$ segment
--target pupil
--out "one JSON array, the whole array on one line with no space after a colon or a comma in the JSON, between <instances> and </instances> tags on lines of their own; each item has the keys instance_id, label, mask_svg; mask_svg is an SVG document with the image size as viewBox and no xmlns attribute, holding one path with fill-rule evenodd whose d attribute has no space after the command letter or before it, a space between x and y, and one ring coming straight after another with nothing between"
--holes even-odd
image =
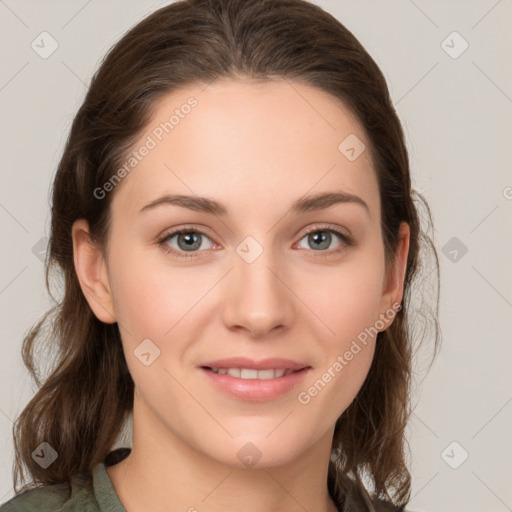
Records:
<instances>
[{"instance_id":1,"label":"pupil","mask_svg":"<svg viewBox=\"0 0 512 512\"><path fill-rule=\"evenodd\" d=\"M179 238L179 242L185 240L185 248L187 249L194 248L198 248L200 245L200 243L198 243L198 234L188 233L184 233L186 234L182 234ZM181 248L181 243L180 246ZM194 246L195 243L195 247Z\"/></svg>"},{"instance_id":2,"label":"pupil","mask_svg":"<svg viewBox=\"0 0 512 512\"><path fill-rule=\"evenodd\" d=\"M316 232L315 234L311 235L310 236L314 239L315 243L320 242L320 246L321 244L323 249L329 246L330 237L330 233L323 231L321 232ZM327 244L324 243L322 246L322 242L325 242L327 239Z\"/></svg>"}]
</instances>

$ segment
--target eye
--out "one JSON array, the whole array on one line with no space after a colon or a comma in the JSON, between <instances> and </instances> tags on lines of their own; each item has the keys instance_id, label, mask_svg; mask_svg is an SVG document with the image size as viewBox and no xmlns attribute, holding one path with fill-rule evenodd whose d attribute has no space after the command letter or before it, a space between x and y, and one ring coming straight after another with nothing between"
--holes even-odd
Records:
<instances>
[{"instance_id":1,"label":"eye","mask_svg":"<svg viewBox=\"0 0 512 512\"><path fill-rule=\"evenodd\" d=\"M181 228L166 235L157 242L165 251L173 254L178 258L190 258L195 256L195 252L200 249L205 249L203 242L206 239L211 241L208 236L201 232L191 228ZM167 243L177 236L175 243L178 246L170 245Z\"/></svg>"},{"instance_id":2,"label":"eye","mask_svg":"<svg viewBox=\"0 0 512 512\"><path fill-rule=\"evenodd\" d=\"M158 245L165 251L178 258L185 259L196 257L201 250L207 249L204 245L203 241L208 240L215 245L206 234L191 227L185 227L172 231L157 241ZM317 226L307 232L301 239L299 243L306 238L306 243L310 244L316 256L327 257L336 255L349 246L355 245L351 238L330 226ZM324 250L329 248L333 241L333 235L341 241L338 247L331 250ZM170 243L174 238L176 238L175 242Z\"/></svg>"},{"instance_id":3,"label":"eye","mask_svg":"<svg viewBox=\"0 0 512 512\"><path fill-rule=\"evenodd\" d=\"M317 227L317 226L309 230L301 240L305 240L309 247L299 247L302 248L314 247L313 251L316 252L327 253L320 256L331 256L338 253L347 247L353 245L351 238L335 229L328 226ZM329 248L336 237L341 241L338 247L328 251L323 250Z\"/></svg>"}]
</instances>

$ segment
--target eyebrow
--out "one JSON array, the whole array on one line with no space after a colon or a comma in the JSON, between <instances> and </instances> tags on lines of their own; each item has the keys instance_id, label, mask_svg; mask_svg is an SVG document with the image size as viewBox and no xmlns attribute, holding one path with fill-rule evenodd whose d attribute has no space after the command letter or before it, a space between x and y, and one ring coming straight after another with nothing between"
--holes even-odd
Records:
<instances>
[{"instance_id":1,"label":"eyebrow","mask_svg":"<svg viewBox=\"0 0 512 512\"><path fill-rule=\"evenodd\" d=\"M290 209L291 213L300 214L325 209L338 204L349 203L362 206L366 211L369 216L370 213L369 206L363 199L358 196L345 192L332 192L330 193L322 193L310 196L300 198L293 202ZM140 211L140 213L165 205L173 205L183 207L191 210L224 217L228 215L228 210L226 206L212 199L205 197L185 195L171 195L167 194L145 205Z\"/></svg>"}]
</instances>

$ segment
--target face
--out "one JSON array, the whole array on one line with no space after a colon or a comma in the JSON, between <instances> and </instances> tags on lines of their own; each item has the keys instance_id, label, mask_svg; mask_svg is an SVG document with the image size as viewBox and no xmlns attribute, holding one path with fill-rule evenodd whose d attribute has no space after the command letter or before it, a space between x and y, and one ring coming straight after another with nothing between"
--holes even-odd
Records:
<instances>
[{"instance_id":1,"label":"face","mask_svg":"<svg viewBox=\"0 0 512 512\"><path fill-rule=\"evenodd\" d=\"M324 439L331 439L336 419L350 405L367 376L374 352L376 331L385 329L382 318L401 297L404 257L395 274L386 277L381 229L379 189L365 132L346 108L330 95L307 85L282 81L270 83L218 80L206 88L195 85L169 95L157 104L153 117L132 151L138 151L137 163L113 189L112 218L106 261L99 275L105 286L86 284L85 264L75 260L89 304L101 321L119 323L127 363L135 384L139 411L151 425L158 425L158 437L176 440L213 459L231 465L243 465L241 449L252 450L264 465L285 464ZM283 358L291 361L265 365L267 369L288 367L294 362L303 369L282 377L243 371L240 377L259 377L249 380L215 373L201 367L224 358L244 357L252 361L228 363L230 367L246 368L267 358ZM179 201L163 196L189 196Z\"/></svg>"}]
</instances>

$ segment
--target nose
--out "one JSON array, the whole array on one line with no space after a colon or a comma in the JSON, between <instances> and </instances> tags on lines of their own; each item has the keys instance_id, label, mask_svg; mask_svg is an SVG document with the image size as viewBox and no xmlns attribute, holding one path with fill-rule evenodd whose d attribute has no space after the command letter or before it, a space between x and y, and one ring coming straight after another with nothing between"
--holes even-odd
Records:
<instances>
[{"instance_id":1,"label":"nose","mask_svg":"<svg viewBox=\"0 0 512 512\"><path fill-rule=\"evenodd\" d=\"M267 336L273 330L278 331L288 328L292 325L295 313L294 294L287 283L290 273L282 269L286 266L276 264L270 250L265 250L255 261L249 262L235 253L234 267L224 285L224 300L223 319L227 329L245 331L253 338L259 338Z\"/></svg>"}]
</instances>

